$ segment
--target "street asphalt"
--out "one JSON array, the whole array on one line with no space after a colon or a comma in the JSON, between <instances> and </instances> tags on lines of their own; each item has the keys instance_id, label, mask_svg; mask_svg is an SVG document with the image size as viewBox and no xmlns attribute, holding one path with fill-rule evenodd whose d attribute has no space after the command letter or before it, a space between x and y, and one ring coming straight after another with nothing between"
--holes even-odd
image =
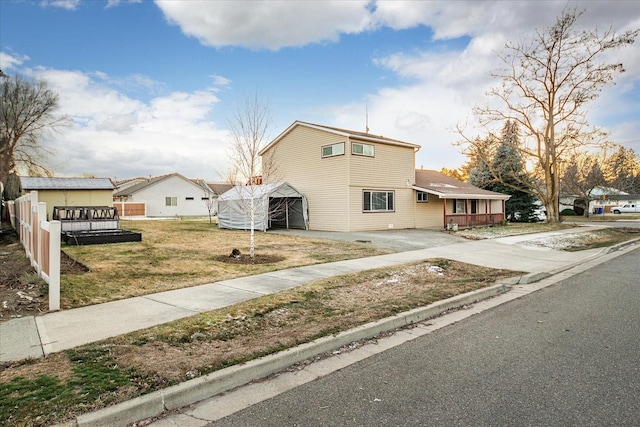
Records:
<instances>
[{"instance_id":1,"label":"street asphalt","mask_svg":"<svg viewBox=\"0 0 640 427\"><path fill-rule=\"evenodd\" d=\"M432 258L445 258L490 267L525 272L524 276L514 278L508 285L531 283L552 275L562 277L563 272L602 257L607 253L609 249L595 249L577 252L566 252L524 245L528 240L592 230L591 226L559 231L476 241L453 239L443 233L431 232L434 237L430 242L427 234L417 229L418 243L422 248L378 256L295 268L165 292L69 310L50 313L36 317L27 317L0 323L0 362L15 361L30 357L34 358L197 314L328 277ZM300 347L284 354L280 359L254 362L263 367L251 368L252 364L231 368L225 373L216 373L224 379L197 378L155 398L151 395L92 414L78 417L73 425L124 425L168 408L167 402L173 401L173 409L211 396L211 381L224 383L227 374L233 377L232 387L245 378L247 383L258 373L272 373L294 362L290 354L296 354L296 360L312 355ZM345 335L348 343L371 335L371 330L382 331L429 318L456 305L441 305L438 313L432 311L404 316L386 323L361 328L360 334ZM482 295L470 295L467 300L460 300L458 305L468 304L507 291L505 285L499 285ZM329 342L313 343L310 347L335 348L335 336ZM520 294L511 290L509 298L517 298ZM535 290L535 284L528 286L528 292Z\"/></svg>"}]
</instances>

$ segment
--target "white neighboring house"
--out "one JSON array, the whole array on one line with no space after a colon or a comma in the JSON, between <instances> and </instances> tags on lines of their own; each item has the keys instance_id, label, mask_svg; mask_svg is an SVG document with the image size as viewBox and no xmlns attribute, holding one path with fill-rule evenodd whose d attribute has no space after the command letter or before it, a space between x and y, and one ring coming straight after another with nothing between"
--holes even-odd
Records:
<instances>
[{"instance_id":1,"label":"white neighboring house","mask_svg":"<svg viewBox=\"0 0 640 427\"><path fill-rule=\"evenodd\" d=\"M590 214L607 213L611 213L615 207L624 205L628 203L635 203L640 197L639 195L633 195L617 189L609 187L596 187L592 190L591 195L594 199L589 201L589 204L587 208ZM565 195L560 198L560 210L567 209L574 209L574 203L579 199L577 196Z\"/></svg>"},{"instance_id":2,"label":"white neighboring house","mask_svg":"<svg viewBox=\"0 0 640 427\"><path fill-rule=\"evenodd\" d=\"M115 202L123 202L146 203L146 217L209 216L208 204L214 208L217 195L203 180L191 180L178 173L171 174L145 179L133 185L125 185L116 189L113 196Z\"/></svg>"}]
</instances>

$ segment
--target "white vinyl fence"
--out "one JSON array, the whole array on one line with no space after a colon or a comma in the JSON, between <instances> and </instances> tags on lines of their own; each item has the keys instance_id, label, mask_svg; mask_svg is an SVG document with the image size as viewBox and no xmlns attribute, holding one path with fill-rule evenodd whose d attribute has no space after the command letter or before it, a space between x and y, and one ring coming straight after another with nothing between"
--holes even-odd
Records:
<instances>
[{"instance_id":1,"label":"white vinyl fence","mask_svg":"<svg viewBox=\"0 0 640 427\"><path fill-rule=\"evenodd\" d=\"M38 202L38 196L37 191L33 191L28 194L8 203L12 227L18 231L20 241L32 265L49 286L49 311L55 311L60 309L60 244L61 226L60 221L46 221L46 203Z\"/></svg>"}]
</instances>

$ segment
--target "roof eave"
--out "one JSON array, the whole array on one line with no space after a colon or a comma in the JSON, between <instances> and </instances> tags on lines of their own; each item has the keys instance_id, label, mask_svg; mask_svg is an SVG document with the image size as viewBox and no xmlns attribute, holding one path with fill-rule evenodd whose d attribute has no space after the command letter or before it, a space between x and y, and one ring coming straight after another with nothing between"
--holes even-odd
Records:
<instances>
[{"instance_id":1,"label":"roof eave","mask_svg":"<svg viewBox=\"0 0 640 427\"><path fill-rule=\"evenodd\" d=\"M479 199L502 200L508 200L512 196L498 193L492 194L464 193L444 193L440 192L430 189L414 185L412 188L417 191L422 191L431 194L436 195L443 199Z\"/></svg>"}]
</instances>

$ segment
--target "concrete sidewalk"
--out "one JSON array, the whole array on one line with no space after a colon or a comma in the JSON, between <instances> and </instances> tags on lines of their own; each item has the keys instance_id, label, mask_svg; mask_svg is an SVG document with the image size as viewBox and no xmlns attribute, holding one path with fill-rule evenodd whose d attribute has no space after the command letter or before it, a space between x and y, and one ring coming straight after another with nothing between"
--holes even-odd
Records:
<instances>
[{"instance_id":1,"label":"concrete sidewalk","mask_svg":"<svg viewBox=\"0 0 640 427\"><path fill-rule=\"evenodd\" d=\"M576 252L566 252L523 245L525 241L571 233L594 230L590 227L580 227L576 229L486 240L469 241L425 249L295 268L213 283L47 314L37 317L26 317L0 323L0 362L13 361L29 357L37 357L190 316L261 296L292 288L317 280L354 272L440 257L478 265L537 274L558 272L600 255L604 250L598 249Z\"/></svg>"}]
</instances>

